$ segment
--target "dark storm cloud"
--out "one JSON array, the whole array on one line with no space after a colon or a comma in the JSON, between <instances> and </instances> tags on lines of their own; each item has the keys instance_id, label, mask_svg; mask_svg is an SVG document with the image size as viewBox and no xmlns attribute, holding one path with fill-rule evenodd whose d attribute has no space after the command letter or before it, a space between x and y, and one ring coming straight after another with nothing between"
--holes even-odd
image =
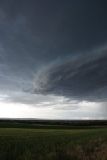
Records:
<instances>
[{"instance_id":1,"label":"dark storm cloud","mask_svg":"<svg viewBox=\"0 0 107 160\"><path fill-rule=\"evenodd\" d=\"M58 62L53 65L49 66L47 69L40 73L39 73L35 83L36 87L34 91L46 94L54 93L53 94L66 96L74 99L81 100L87 100L102 101L107 100L107 48L103 48L96 51L93 51L89 54L88 52L85 56L81 55L77 57L77 56L59 63Z\"/></svg>"},{"instance_id":2,"label":"dark storm cloud","mask_svg":"<svg viewBox=\"0 0 107 160\"><path fill-rule=\"evenodd\" d=\"M10 93L22 91L20 95L20 96L24 97L21 94L25 95L24 91L32 89L32 82L35 76L36 77L35 92L51 94L51 93L61 95L78 99L88 99L101 100L106 98L106 67L107 69L106 61L107 57L105 51L100 50L94 54L95 58L91 53L85 54L90 50L106 44L107 40L107 2L99 0L91 1L93 0L50 0L6 0L1 0L0 3L0 92L6 92ZM14 99L14 94L12 94L14 101L25 101L16 96ZM30 102L34 103L34 99L31 100L32 94L30 98ZM45 66L48 66L43 70L41 69ZM97 53L101 51L101 55Z\"/></svg>"},{"instance_id":3,"label":"dark storm cloud","mask_svg":"<svg viewBox=\"0 0 107 160\"><path fill-rule=\"evenodd\" d=\"M34 63L37 68L37 65L50 61L58 57L62 57L66 55L72 55L72 52L78 52L83 50L87 50L94 47L102 44L107 41L107 27L106 18L107 12L106 10L107 2L98 0L93 2L94 1L76 0L68 0L67 2L64 0L52 0L54 1L46 0L47 1L41 0L15 0L17 1L11 0L12 1L4 0L0 0L0 41L5 49L7 50L8 54L8 61L10 61L14 64L20 63L24 63L29 66L29 65L33 67Z\"/></svg>"}]
</instances>

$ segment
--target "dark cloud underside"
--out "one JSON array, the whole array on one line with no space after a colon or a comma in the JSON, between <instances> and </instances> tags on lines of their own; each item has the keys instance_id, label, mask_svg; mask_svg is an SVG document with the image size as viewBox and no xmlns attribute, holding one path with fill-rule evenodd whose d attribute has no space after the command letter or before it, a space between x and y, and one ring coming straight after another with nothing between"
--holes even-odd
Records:
<instances>
[{"instance_id":1,"label":"dark cloud underside","mask_svg":"<svg viewBox=\"0 0 107 160\"><path fill-rule=\"evenodd\" d=\"M90 53L83 56L82 55L75 58L75 57L68 60L63 61L60 65L59 63L53 65L48 68L43 72L41 72L38 76L38 81L35 82L37 87L34 92L46 93L50 94L51 93L66 96L70 98L74 98L78 100L85 100L102 101L107 98L107 49L102 49L101 51L100 49L100 54L98 54L98 51Z\"/></svg>"}]
</instances>

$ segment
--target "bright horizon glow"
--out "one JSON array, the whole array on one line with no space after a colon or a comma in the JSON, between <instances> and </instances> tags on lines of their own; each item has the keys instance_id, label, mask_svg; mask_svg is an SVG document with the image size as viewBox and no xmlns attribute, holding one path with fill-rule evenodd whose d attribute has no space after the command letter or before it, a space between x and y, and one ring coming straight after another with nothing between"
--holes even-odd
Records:
<instances>
[{"instance_id":1,"label":"bright horizon glow","mask_svg":"<svg viewBox=\"0 0 107 160\"><path fill-rule=\"evenodd\" d=\"M100 111L100 105L94 102L89 102L83 101L78 104L81 107L74 110L72 110L72 107L67 110L61 109L59 105L59 109L57 109L47 106L49 107L40 107L40 108L25 104L13 103L0 102L0 118L27 118L50 119L96 119L96 118L99 114L99 118L97 119L104 119L102 115L102 114L99 113L98 110ZM75 108L76 106L77 104L75 104ZM90 110L91 108L91 112Z\"/></svg>"},{"instance_id":2,"label":"bright horizon glow","mask_svg":"<svg viewBox=\"0 0 107 160\"><path fill-rule=\"evenodd\" d=\"M45 115L46 116L48 115L48 111L46 109L42 109L43 112L41 114L41 109L33 107L33 106L26 105L26 104L10 103L0 102L0 117L3 118L40 118ZM44 115L43 113L44 111Z\"/></svg>"}]
</instances>

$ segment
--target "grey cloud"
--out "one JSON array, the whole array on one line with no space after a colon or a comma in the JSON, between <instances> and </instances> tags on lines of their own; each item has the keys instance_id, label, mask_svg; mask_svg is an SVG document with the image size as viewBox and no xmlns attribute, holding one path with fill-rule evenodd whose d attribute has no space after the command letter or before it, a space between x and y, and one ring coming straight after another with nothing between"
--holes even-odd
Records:
<instances>
[{"instance_id":1,"label":"grey cloud","mask_svg":"<svg viewBox=\"0 0 107 160\"><path fill-rule=\"evenodd\" d=\"M35 89L35 93L49 94L62 95L73 99L82 100L87 99L85 100L98 101L106 101L107 99L107 49L105 46L104 48L97 50L85 55L81 55L77 57L72 57L71 59L63 61L62 63L57 63L53 65L47 67L46 70L41 71L38 75L35 82L36 86Z\"/></svg>"},{"instance_id":2,"label":"grey cloud","mask_svg":"<svg viewBox=\"0 0 107 160\"><path fill-rule=\"evenodd\" d=\"M26 93L24 92L19 91L15 91L10 93L8 91L7 95L4 94L0 95L0 100L4 101L5 102L11 103L11 102L15 104L15 103L22 104L30 105L36 107L41 108L41 107L57 109L64 110L64 107L67 107L67 110L69 105L69 109L72 109L73 110L75 105L77 106L78 102L70 101L68 101L68 99L64 97L59 96L47 95L48 96L40 94L38 95L39 94L34 95L36 94L31 94L27 92ZM76 110L78 108L76 107L75 107Z\"/></svg>"}]
</instances>

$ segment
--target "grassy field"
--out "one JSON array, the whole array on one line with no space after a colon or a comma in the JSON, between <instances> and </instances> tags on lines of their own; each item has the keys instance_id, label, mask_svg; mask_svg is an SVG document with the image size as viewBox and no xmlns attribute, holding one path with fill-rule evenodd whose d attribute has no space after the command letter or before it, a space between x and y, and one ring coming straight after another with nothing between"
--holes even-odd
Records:
<instances>
[{"instance_id":1,"label":"grassy field","mask_svg":"<svg viewBox=\"0 0 107 160\"><path fill-rule=\"evenodd\" d=\"M107 160L107 128L91 129L40 129L31 129L25 128L27 129L17 128L0 128L0 160Z\"/></svg>"}]
</instances>

